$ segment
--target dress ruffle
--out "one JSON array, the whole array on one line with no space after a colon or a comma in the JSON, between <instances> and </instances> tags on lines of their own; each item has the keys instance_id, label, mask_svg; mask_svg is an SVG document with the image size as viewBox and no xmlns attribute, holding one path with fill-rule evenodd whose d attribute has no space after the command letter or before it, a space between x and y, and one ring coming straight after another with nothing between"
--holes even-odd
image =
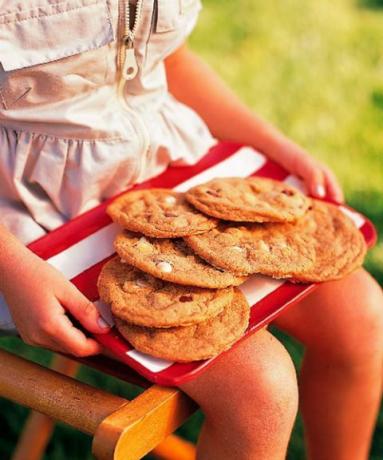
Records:
<instances>
[{"instance_id":1,"label":"dress ruffle","mask_svg":"<svg viewBox=\"0 0 383 460\"><path fill-rule=\"evenodd\" d=\"M148 154L143 158L137 134L132 128L128 113L122 114L126 119L126 138L100 139L89 140L61 138L46 134L17 130L8 127L0 126L0 151L8 153L0 156L0 222L7 227L25 243L32 241L81 213L86 211L137 182L141 182L163 172L172 161L178 164L189 165L195 163L215 142L207 127L195 112L168 95L159 109L154 112L147 112L140 114L150 135L150 148Z\"/></svg>"}]
</instances>

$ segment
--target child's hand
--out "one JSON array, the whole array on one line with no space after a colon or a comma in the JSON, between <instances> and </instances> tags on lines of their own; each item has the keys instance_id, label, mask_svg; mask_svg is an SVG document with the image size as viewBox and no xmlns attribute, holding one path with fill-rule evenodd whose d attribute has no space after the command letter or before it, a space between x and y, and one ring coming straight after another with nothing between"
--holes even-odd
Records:
<instances>
[{"instance_id":1,"label":"child's hand","mask_svg":"<svg viewBox=\"0 0 383 460\"><path fill-rule=\"evenodd\" d=\"M101 346L94 340L86 337L84 333L73 325L65 312L64 307L88 330L95 333L106 333L110 328L102 319L93 303L87 299L58 271L29 251L24 252L17 257L18 263L9 263L8 267L1 266L2 276L2 289L13 319L22 338L27 343L78 356L84 356L96 354L101 351Z\"/></svg>"},{"instance_id":2,"label":"child's hand","mask_svg":"<svg viewBox=\"0 0 383 460\"><path fill-rule=\"evenodd\" d=\"M341 204L344 200L343 192L334 174L329 168L313 158L299 146L285 137L279 145L279 153L275 160L283 166L287 170L303 179L308 190L311 195L318 198L327 197Z\"/></svg>"}]
</instances>

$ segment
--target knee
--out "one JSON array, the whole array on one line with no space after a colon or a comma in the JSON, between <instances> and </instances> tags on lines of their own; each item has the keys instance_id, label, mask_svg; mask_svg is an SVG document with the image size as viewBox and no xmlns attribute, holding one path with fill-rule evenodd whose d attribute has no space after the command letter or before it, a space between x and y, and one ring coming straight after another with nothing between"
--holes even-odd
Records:
<instances>
[{"instance_id":1,"label":"knee","mask_svg":"<svg viewBox=\"0 0 383 460\"><path fill-rule=\"evenodd\" d=\"M383 295L382 290L376 281L363 269L351 275L344 284L338 302L349 303L347 307L334 303L334 308L340 307L340 311L346 314L335 323L333 331L334 335L333 343L329 342L329 348L324 350L325 344L321 345L322 351L325 351L327 356L331 356L347 366L374 365L381 366L383 359Z\"/></svg>"},{"instance_id":2,"label":"knee","mask_svg":"<svg viewBox=\"0 0 383 460\"><path fill-rule=\"evenodd\" d=\"M263 339L264 347L259 351L259 341L256 348L251 347L252 343L248 343L248 351L243 369L239 365L238 380L240 390L235 399L235 407L231 408L237 426L241 427L243 433L247 433L252 440L254 434L254 430L265 429L267 443L272 443L274 438L281 438L285 435L289 438L296 417L298 406L298 389L295 368L285 348L271 334L266 333ZM252 355L258 350L262 356L252 360Z\"/></svg>"},{"instance_id":3,"label":"knee","mask_svg":"<svg viewBox=\"0 0 383 460\"><path fill-rule=\"evenodd\" d=\"M256 432L258 446L260 441L259 436L261 435L266 445L276 439L285 438L287 443L295 420L298 402L298 394L295 370L292 362L286 350L272 335L265 331L259 331L220 359L217 364L206 372L205 381L200 383L203 387L202 391L195 387L190 392L190 387L185 389L200 405L209 423L219 429L221 424L230 425L230 430L234 437L250 450Z\"/></svg>"}]
</instances>

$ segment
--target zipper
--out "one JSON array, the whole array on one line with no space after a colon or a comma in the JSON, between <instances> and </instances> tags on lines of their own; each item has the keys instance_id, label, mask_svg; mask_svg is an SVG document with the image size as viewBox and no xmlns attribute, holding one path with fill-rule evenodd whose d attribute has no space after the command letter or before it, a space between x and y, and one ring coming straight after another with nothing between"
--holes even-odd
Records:
<instances>
[{"instance_id":1,"label":"zipper","mask_svg":"<svg viewBox=\"0 0 383 460\"><path fill-rule=\"evenodd\" d=\"M141 17L143 0L137 0L132 30L130 27L130 9L129 0L124 0L123 5L123 31L122 42L121 44L124 50L124 53L122 69L122 77L126 80L131 80L137 75L138 69L134 48L134 40L137 30L139 22Z\"/></svg>"},{"instance_id":2,"label":"zipper","mask_svg":"<svg viewBox=\"0 0 383 460\"><path fill-rule=\"evenodd\" d=\"M137 123L136 128L142 134L143 142L143 152L142 159L137 168L136 174L134 179L137 179L141 171L148 152L150 147L150 139L148 131L144 123L141 118L128 104L125 97L124 91L126 83L134 78L138 72L138 67L134 47L134 41L141 16L143 0L137 0L135 15L132 28L130 28L130 9L129 0L119 0L119 29L120 31L118 41L118 97L125 110L130 113Z\"/></svg>"}]
</instances>

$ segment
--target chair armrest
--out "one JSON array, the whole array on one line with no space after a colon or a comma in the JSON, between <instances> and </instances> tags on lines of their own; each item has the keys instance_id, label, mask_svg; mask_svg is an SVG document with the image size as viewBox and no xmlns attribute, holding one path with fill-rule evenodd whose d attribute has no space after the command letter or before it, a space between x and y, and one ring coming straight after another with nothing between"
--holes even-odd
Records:
<instances>
[{"instance_id":1,"label":"chair armrest","mask_svg":"<svg viewBox=\"0 0 383 460\"><path fill-rule=\"evenodd\" d=\"M0 396L64 422L77 429L88 434L93 434L101 422L109 415L130 401L95 388L52 370L0 349Z\"/></svg>"},{"instance_id":2,"label":"chair armrest","mask_svg":"<svg viewBox=\"0 0 383 460\"><path fill-rule=\"evenodd\" d=\"M98 460L138 460L153 449L175 430L197 409L197 405L186 395L176 388L167 388L154 385L131 401L103 391L13 354L0 348L0 396L47 415L55 420L59 420L87 434L94 435L93 444L93 452Z\"/></svg>"},{"instance_id":3,"label":"chair armrest","mask_svg":"<svg viewBox=\"0 0 383 460\"><path fill-rule=\"evenodd\" d=\"M97 429L94 436L92 450L97 460L136 460L141 458L149 452L170 434L176 430L198 407L189 397L177 388L162 387L155 385L141 394L128 404L120 408L104 420Z\"/></svg>"}]
</instances>

